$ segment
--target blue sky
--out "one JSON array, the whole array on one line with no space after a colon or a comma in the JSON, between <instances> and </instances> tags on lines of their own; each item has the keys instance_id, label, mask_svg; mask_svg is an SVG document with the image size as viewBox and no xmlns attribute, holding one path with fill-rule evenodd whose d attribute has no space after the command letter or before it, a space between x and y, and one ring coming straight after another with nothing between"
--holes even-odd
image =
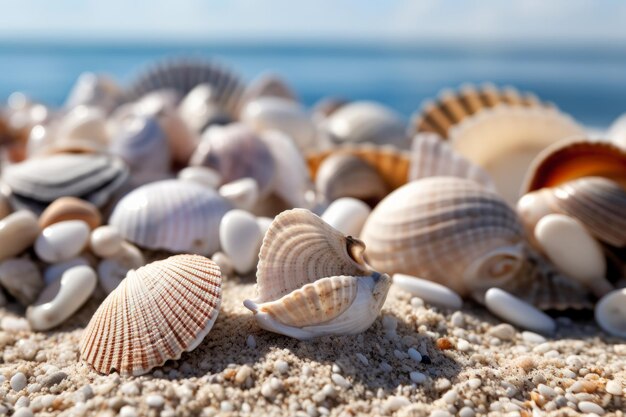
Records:
<instances>
[{"instance_id":1,"label":"blue sky","mask_svg":"<svg viewBox=\"0 0 626 417\"><path fill-rule=\"evenodd\" d=\"M527 42L570 42L589 41L626 42L626 0L534 0L518 1L496 0L315 0L309 1L287 0L171 0L0 0L0 38L8 39L23 38L39 39L62 38L79 39L192 40L203 41L279 39L284 40L345 40L417 42L421 40L497 40Z\"/></svg>"}]
</instances>

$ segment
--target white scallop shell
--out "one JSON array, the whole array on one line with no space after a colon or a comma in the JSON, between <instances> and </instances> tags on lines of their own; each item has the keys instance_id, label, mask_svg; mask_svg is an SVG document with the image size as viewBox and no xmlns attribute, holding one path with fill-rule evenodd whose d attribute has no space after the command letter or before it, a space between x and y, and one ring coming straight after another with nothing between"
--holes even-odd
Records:
<instances>
[{"instance_id":1,"label":"white scallop shell","mask_svg":"<svg viewBox=\"0 0 626 417\"><path fill-rule=\"evenodd\" d=\"M111 216L109 224L115 227L128 240L142 247L154 249L163 249L174 252L188 252L202 254L211 254L219 249L219 226L222 216L231 208L230 204L210 188L190 182L175 180L165 180L144 185L134 190L119 201Z\"/></svg>"},{"instance_id":2,"label":"white scallop shell","mask_svg":"<svg viewBox=\"0 0 626 417\"><path fill-rule=\"evenodd\" d=\"M211 329L218 315L221 301L221 274L216 264L207 258L194 255L177 255L161 261L154 262L138 269L129 271L128 275L100 306L84 331L80 346L81 358L91 365L98 372L109 373L115 370L124 375L140 375L148 372L155 367L163 365L166 361L178 359L184 351L191 351L199 345Z\"/></svg>"}]
</instances>

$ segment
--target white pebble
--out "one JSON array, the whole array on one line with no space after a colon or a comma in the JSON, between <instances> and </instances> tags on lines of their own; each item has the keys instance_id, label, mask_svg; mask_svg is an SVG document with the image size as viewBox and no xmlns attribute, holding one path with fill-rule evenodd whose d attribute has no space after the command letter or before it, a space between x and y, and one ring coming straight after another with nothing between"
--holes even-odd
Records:
<instances>
[{"instance_id":1,"label":"white pebble","mask_svg":"<svg viewBox=\"0 0 626 417\"><path fill-rule=\"evenodd\" d=\"M119 415L121 417L137 417L137 413L135 408L131 406L127 405L124 406L120 408Z\"/></svg>"},{"instance_id":2,"label":"white pebble","mask_svg":"<svg viewBox=\"0 0 626 417\"><path fill-rule=\"evenodd\" d=\"M230 259L236 272L243 274L250 272L255 268L257 263L259 250L263 239L263 235L257 223L255 216L243 210L234 209L226 213L221 220L219 232L221 247L223 251Z\"/></svg>"},{"instance_id":3,"label":"white pebble","mask_svg":"<svg viewBox=\"0 0 626 417\"><path fill-rule=\"evenodd\" d=\"M588 401L580 401L577 405L579 410L584 413L593 413L599 415L604 415L605 411L601 406L592 402Z\"/></svg>"},{"instance_id":4,"label":"white pebble","mask_svg":"<svg viewBox=\"0 0 626 417\"><path fill-rule=\"evenodd\" d=\"M448 404L453 405L458 399L458 393L454 390L448 390L442 397L443 401L447 403Z\"/></svg>"},{"instance_id":5,"label":"white pebble","mask_svg":"<svg viewBox=\"0 0 626 417\"><path fill-rule=\"evenodd\" d=\"M470 388L475 390L479 388L482 384L482 383L481 379L477 378L473 378L468 380L468 385Z\"/></svg>"},{"instance_id":6,"label":"white pebble","mask_svg":"<svg viewBox=\"0 0 626 417\"><path fill-rule=\"evenodd\" d=\"M122 244L124 240L121 234L117 230L117 229L111 226L105 225L97 228L92 231L90 237L90 247L94 254L102 258L107 258L114 255L122 248Z\"/></svg>"},{"instance_id":7,"label":"white pebble","mask_svg":"<svg viewBox=\"0 0 626 417\"><path fill-rule=\"evenodd\" d=\"M537 388L540 394L549 399L555 398L557 394L554 389L544 384L539 384Z\"/></svg>"},{"instance_id":8,"label":"white pebble","mask_svg":"<svg viewBox=\"0 0 626 417\"><path fill-rule=\"evenodd\" d=\"M222 252L218 251L211 256L211 260L216 263L220 270L222 277L227 276L232 276L234 271L234 267L232 262L229 256Z\"/></svg>"},{"instance_id":9,"label":"white pebble","mask_svg":"<svg viewBox=\"0 0 626 417\"><path fill-rule=\"evenodd\" d=\"M86 222L79 220L70 220L52 224L44 229L35 242L34 248L37 255L40 259L50 263L54 263L68 260L78 255L86 245L90 234L90 228Z\"/></svg>"},{"instance_id":10,"label":"white pebble","mask_svg":"<svg viewBox=\"0 0 626 417\"><path fill-rule=\"evenodd\" d=\"M421 298L417 297L412 297L410 301L412 308L416 309L424 307L424 302Z\"/></svg>"},{"instance_id":11,"label":"white pebble","mask_svg":"<svg viewBox=\"0 0 626 417\"><path fill-rule=\"evenodd\" d=\"M0 326L4 331L8 332L12 332L29 331L30 327L29 323L26 319L19 317L21 318L6 316L0 320Z\"/></svg>"},{"instance_id":12,"label":"white pebble","mask_svg":"<svg viewBox=\"0 0 626 417\"><path fill-rule=\"evenodd\" d=\"M279 359L274 363L274 367L275 371L281 374L285 374L288 373L289 369L289 364L285 361L281 359Z\"/></svg>"},{"instance_id":13,"label":"white pebble","mask_svg":"<svg viewBox=\"0 0 626 417\"><path fill-rule=\"evenodd\" d=\"M253 335L248 335L246 339L246 344L249 348L254 349L256 349L257 345L256 341Z\"/></svg>"},{"instance_id":14,"label":"white pebble","mask_svg":"<svg viewBox=\"0 0 626 417\"><path fill-rule=\"evenodd\" d=\"M417 384L423 384L427 379L426 375L423 374L423 373L416 371L412 371L414 372L410 372L410 377L411 381Z\"/></svg>"},{"instance_id":15,"label":"white pebble","mask_svg":"<svg viewBox=\"0 0 626 417\"><path fill-rule=\"evenodd\" d=\"M257 217L256 220L262 235L265 236L266 233L270 226L273 221L273 218L267 217Z\"/></svg>"},{"instance_id":16,"label":"white pebble","mask_svg":"<svg viewBox=\"0 0 626 417\"><path fill-rule=\"evenodd\" d=\"M429 415L429 417L453 417L451 413L447 411L443 410L433 410Z\"/></svg>"},{"instance_id":17,"label":"white pebble","mask_svg":"<svg viewBox=\"0 0 626 417\"><path fill-rule=\"evenodd\" d=\"M27 386L27 379L24 373L20 372L18 372L11 378L10 383L10 385L13 390L17 392L21 391L23 389Z\"/></svg>"},{"instance_id":18,"label":"white pebble","mask_svg":"<svg viewBox=\"0 0 626 417\"><path fill-rule=\"evenodd\" d=\"M626 338L626 287L618 290L612 291L600 299L600 300L595 307L595 318L598 324L607 332L619 337Z\"/></svg>"},{"instance_id":19,"label":"white pebble","mask_svg":"<svg viewBox=\"0 0 626 417\"><path fill-rule=\"evenodd\" d=\"M457 311L452 314L451 319L451 324L456 327L463 327L465 320L463 313L459 311Z\"/></svg>"},{"instance_id":20,"label":"white pebble","mask_svg":"<svg viewBox=\"0 0 626 417\"><path fill-rule=\"evenodd\" d=\"M616 396L620 396L623 394L622 385L619 381L613 380L611 380L607 382L606 387L606 392L612 395Z\"/></svg>"},{"instance_id":21,"label":"white pebble","mask_svg":"<svg viewBox=\"0 0 626 417\"><path fill-rule=\"evenodd\" d=\"M20 396L15 403L15 408L20 408L29 407L30 403L30 401L28 396Z\"/></svg>"},{"instance_id":22,"label":"white pebble","mask_svg":"<svg viewBox=\"0 0 626 417\"><path fill-rule=\"evenodd\" d=\"M515 337L516 331L514 327L507 323L502 323L490 329L487 333L496 337L501 340L513 340Z\"/></svg>"},{"instance_id":23,"label":"white pebble","mask_svg":"<svg viewBox=\"0 0 626 417\"><path fill-rule=\"evenodd\" d=\"M451 309L460 309L462 306L462 299L456 292L440 284L420 278L404 274L393 274L393 283L400 288L422 299L428 303Z\"/></svg>"},{"instance_id":24,"label":"white pebble","mask_svg":"<svg viewBox=\"0 0 626 417\"><path fill-rule=\"evenodd\" d=\"M362 228L371 211L370 207L362 201L354 198L344 197L333 201L324 212L321 217L324 221L345 235L352 236L359 236Z\"/></svg>"},{"instance_id":25,"label":"white pebble","mask_svg":"<svg viewBox=\"0 0 626 417\"><path fill-rule=\"evenodd\" d=\"M14 413L12 416L13 417L33 417L34 415L31 409L29 408L18 408Z\"/></svg>"},{"instance_id":26,"label":"white pebble","mask_svg":"<svg viewBox=\"0 0 626 417\"><path fill-rule=\"evenodd\" d=\"M382 407L388 412L386 413L392 413L402 408L410 405L411 403L409 399L405 397L401 396L389 396Z\"/></svg>"},{"instance_id":27,"label":"white pebble","mask_svg":"<svg viewBox=\"0 0 626 417\"><path fill-rule=\"evenodd\" d=\"M471 346L469 342L467 340L463 339L458 339L457 344L457 346L456 346L459 351L465 352L469 350L470 350Z\"/></svg>"},{"instance_id":28,"label":"white pebble","mask_svg":"<svg viewBox=\"0 0 626 417\"><path fill-rule=\"evenodd\" d=\"M232 203L237 209L246 210L251 210L257 202L259 198L259 190L257 182L251 178L244 178L235 180L220 187L218 191L221 196Z\"/></svg>"},{"instance_id":29,"label":"white pebble","mask_svg":"<svg viewBox=\"0 0 626 417\"><path fill-rule=\"evenodd\" d=\"M151 395L146 396L146 403L149 407L154 408L161 408L164 404L164 399L161 395L155 394Z\"/></svg>"},{"instance_id":30,"label":"white pebble","mask_svg":"<svg viewBox=\"0 0 626 417\"><path fill-rule=\"evenodd\" d=\"M397 327L398 323L396 318L390 315L384 315L382 321L383 328L387 331L395 331Z\"/></svg>"},{"instance_id":31,"label":"white pebble","mask_svg":"<svg viewBox=\"0 0 626 417\"><path fill-rule=\"evenodd\" d=\"M458 414L459 416L460 417L474 417L475 415L475 410L470 407L466 406L460 409Z\"/></svg>"},{"instance_id":32,"label":"white pebble","mask_svg":"<svg viewBox=\"0 0 626 417\"><path fill-rule=\"evenodd\" d=\"M407 352L410 358L416 362L419 363L422 361L422 356L419 351L418 351L414 348L409 348Z\"/></svg>"},{"instance_id":33,"label":"white pebble","mask_svg":"<svg viewBox=\"0 0 626 417\"><path fill-rule=\"evenodd\" d=\"M338 386L346 389L351 387L351 383L341 375L334 372L331 376L332 381Z\"/></svg>"},{"instance_id":34,"label":"white pebble","mask_svg":"<svg viewBox=\"0 0 626 417\"><path fill-rule=\"evenodd\" d=\"M556 324L553 319L533 306L501 289L497 288L490 288L485 295L485 303L488 309L494 314L506 321L524 328L546 334L553 334L556 328Z\"/></svg>"},{"instance_id":35,"label":"white pebble","mask_svg":"<svg viewBox=\"0 0 626 417\"><path fill-rule=\"evenodd\" d=\"M534 344L538 344L545 343L547 339L543 336L533 332L528 331L524 331L523 333L522 331L522 338L525 342Z\"/></svg>"}]
</instances>

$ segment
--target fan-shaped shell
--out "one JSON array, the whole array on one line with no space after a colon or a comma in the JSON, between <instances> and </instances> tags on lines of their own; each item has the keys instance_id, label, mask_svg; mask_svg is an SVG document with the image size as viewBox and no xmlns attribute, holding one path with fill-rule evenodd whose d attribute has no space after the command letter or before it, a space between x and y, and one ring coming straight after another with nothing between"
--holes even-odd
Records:
<instances>
[{"instance_id":1,"label":"fan-shaped shell","mask_svg":"<svg viewBox=\"0 0 626 417\"><path fill-rule=\"evenodd\" d=\"M328 117L325 126L332 141L337 144L352 143L370 143L380 145L392 145L401 149L408 149L410 142L406 134L406 125L400 116L390 109L374 102L353 102L340 107Z\"/></svg>"},{"instance_id":2,"label":"fan-shaped shell","mask_svg":"<svg viewBox=\"0 0 626 417\"><path fill-rule=\"evenodd\" d=\"M243 124L232 124L224 127L218 126L210 127L203 135L202 139L190 161L190 165L205 166L215 169L222 175L223 184L239 179L248 177L256 180L262 195L266 195L271 188L275 173L275 162L267 145L261 140L259 136Z\"/></svg>"},{"instance_id":3,"label":"fan-shaped shell","mask_svg":"<svg viewBox=\"0 0 626 417\"><path fill-rule=\"evenodd\" d=\"M433 132L447 139L450 128L481 110L503 104L514 106L537 107L551 107L550 104L541 102L531 93L521 93L513 87L499 88L488 82L479 86L468 84L461 86L457 91L446 89L440 92L436 100L426 101L418 111L413 115L411 123L411 133L426 132Z\"/></svg>"},{"instance_id":4,"label":"fan-shaped shell","mask_svg":"<svg viewBox=\"0 0 626 417\"><path fill-rule=\"evenodd\" d=\"M109 222L128 240L142 247L153 249L162 249L174 252L187 252L203 254L211 254L219 250L219 225L222 217L232 206L214 190L195 183L176 180L165 180L147 184L134 190L121 199L114 209Z\"/></svg>"},{"instance_id":5,"label":"fan-shaped shell","mask_svg":"<svg viewBox=\"0 0 626 417\"><path fill-rule=\"evenodd\" d=\"M77 197L90 202L98 207L102 207L111 199L112 195L124 185L128 177L128 169L123 161L116 157L93 154L53 154L27 160L23 162L6 167L3 173L2 180L11 190L11 199L13 204L19 207L24 207L39 213L50 203L60 197L67 196Z\"/></svg>"},{"instance_id":6,"label":"fan-shaped shell","mask_svg":"<svg viewBox=\"0 0 626 417\"><path fill-rule=\"evenodd\" d=\"M174 89L182 97L198 85L203 83L210 84L214 91L216 102L226 111L230 114L235 114L244 87L237 76L215 62L189 59L173 60L161 62L142 72L127 89L126 101L135 101L151 91Z\"/></svg>"},{"instance_id":7,"label":"fan-shaped shell","mask_svg":"<svg viewBox=\"0 0 626 417\"><path fill-rule=\"evenodd\" d=\"M126 277L120 284L103 302L93 316L85 330L80 344L81 358L101 373L109 373L115 370L124 375L139 375L144 374L170 360L179 359L183 352L195 349L207 335L217 318L221 301L221 274L218 266L210 260L201 256L189 255L178 255L129 271Z\"/></svg>"}]
</instances>

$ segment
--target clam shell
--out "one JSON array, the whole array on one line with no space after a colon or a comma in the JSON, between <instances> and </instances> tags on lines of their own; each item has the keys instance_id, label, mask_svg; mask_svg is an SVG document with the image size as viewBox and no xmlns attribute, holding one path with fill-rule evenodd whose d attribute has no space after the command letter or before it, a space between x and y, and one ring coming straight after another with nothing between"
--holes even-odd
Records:
<instances>
[{"instance_id":1,"label":"clam shell","mask_svg":"<svg viewBox=\"0 0 626 417\"><path fill-rule=\"evenodd\" d=\"M433 132L444 138L448 137L449 129L463 120L482 110L504 104L514 106L537 107L551 107L551 104L541 102L531 93L525 92L521 93L511 86L500 89L489 82L479 86L468 84L461 86L458 91L447 89L441 91L437 99L433 101L427 101L422 106L412 117L410 129L412 134L422 132Z\"/></svg>"},{"instance_id":2,"label":"clam shell","mask_svg":"<svg viewBox=\"0 0 626 417\"><path fill-rule=\"evenodd\" d=\"M295 93L279 75L270 73L265 73L258 76L247 85L242 96L241 102L242 102L241 108L245 107L246 104L261 97L276 97L293 101L297 103L298 99Z\"/></svg>"},{"instance_id":3,"label":"clam shell","mask_svg":"<svg viewBox=\"0 0 626 417\"><path fill-rule=\"evenodd\" d=\"M207 258L191 255L177 255L162 261L154 262L138 269L129 271L128 275L100 306L84 331L80 346L81 358L101 373L109 373L115 370L124 375L139 375L144 374L170 360L178 359L184 351L191 351L199 345L211 329L217 317L221 301L221 274L216 264Z\"/></svg>"},{"instance_id":4,"label":"clam shell","mask_svg":"<svg viewBox=\"0 0 626 417\"><path fill-rule=\"evenodd\" d=\"M259 136L243 124L232 124L224 127L215 126L211 127L203 134L202 139L190 161L190 165L199 166L205 166L215 169L221 174L223 183L227 183L246 177L252 178L257 182L261 195L266 195L272 187L276 168L273 157L267 145L261 140Z\"/></svg>"},{"instance_id":5,"label":"clam shell","mask_svg":"<svg viewBox=\"0 0 626 417\"><path fill-rule=\"evenodd\" d=\"M136 189L121 199L114 209L109 222L128 240L142 247L153 249L162 249L174 252L189 252L203 254L211 254L219 249L219 226L222 216L231 208L230 204L211 189L195 183L176 180L165 180L147 184Z\"/></svg>"},{"instance_id":6,"label":"clam shell","mask_svg":"<svg viewBox=\"0 0 626 417\"><path fill-rule=\"evenodd\" d=\"M93 154L54 154L28 160L6 167L2 176L2 180L11 190L11 200L15 206L27 208L39 214L49 204L60 197L69 196L80 198L89 202L100 208L104 206L119 189L125 184L128 177L128 169L123 161L116 157Z\"/></svg>"},{"instance_id":7,"label":"clam shell","mask_svg":"<svg viewBox=\"0 0 626 417\"><path fill-rule=\"evenodd\" d=\"M360 144L358 145L344 145L325 151L307 155L306 159L311 177L315 180L321 165L325 159L333 155L344 154L356 156L365 161L375 168L379 174L385 181L390 189L395 189L405 184L408 180L410 165L410 156L408 152L399 150L391 146L380 146L368 144Z\"/></svg>"},{"instance_id":8,"label":"clam shell","mask_svg":"<svg viewBox=\"0 0 626 417\"><path fill-rule=\"evenodd\" d=\"M539 107L517 107L502 105L495 108L483 111L455 126L449 133L449 139L454 150L464 157L486 170L492 177L500 194L513 205L519 197L522 183L531 162L543 149L562 139L583 134L584 130L570 117L554 109Z\"/></svg>"},{"instance_id":9,"label":"clam shell","mask_svg":"<svg viewBox=\"0 0 626 417\"><path fill-rule=\"evenodd\" d=\"M342 106L331 114L326 121L325 126L331 140L335 143L340 144L349 143L353 144L360 143L370 143L380 145L392 145L401 149L408 149L410 144L409 138L406 134L406 125L401 116L388 108L374 102L354 102Z\"/></svg>"},{"instance_id":10,"label":"clam shell","mask_svg":"<svg viewBox=\"0 0 626 417\"><path fill-rule=\"evenodd\" d=\"M228 124L232 121L232 117L225 112L225 110L221 109L214 92L214 88L209 84L199 84L190 91L181 101L178 107L178 113L187 126L195 132L201 132L211 125L215 124L222 125Z\"/></svg>"},{"instance_id":11,"label":"clam shell","mask_svg":"<svg viewBox=\"0 0 626 417\"><path fill-rule=\"evenodd\" d=\"M215 101L229 114L235 114L243 90L243 86L238 77L228 70L215 62L186 59L165 61L159 63L141 73L129 87L126 96L126 101L134 101L153 91L160 90L174 90L182 97L199 84L209 84L213 88Z\"/></svg>"}]
</instances>

